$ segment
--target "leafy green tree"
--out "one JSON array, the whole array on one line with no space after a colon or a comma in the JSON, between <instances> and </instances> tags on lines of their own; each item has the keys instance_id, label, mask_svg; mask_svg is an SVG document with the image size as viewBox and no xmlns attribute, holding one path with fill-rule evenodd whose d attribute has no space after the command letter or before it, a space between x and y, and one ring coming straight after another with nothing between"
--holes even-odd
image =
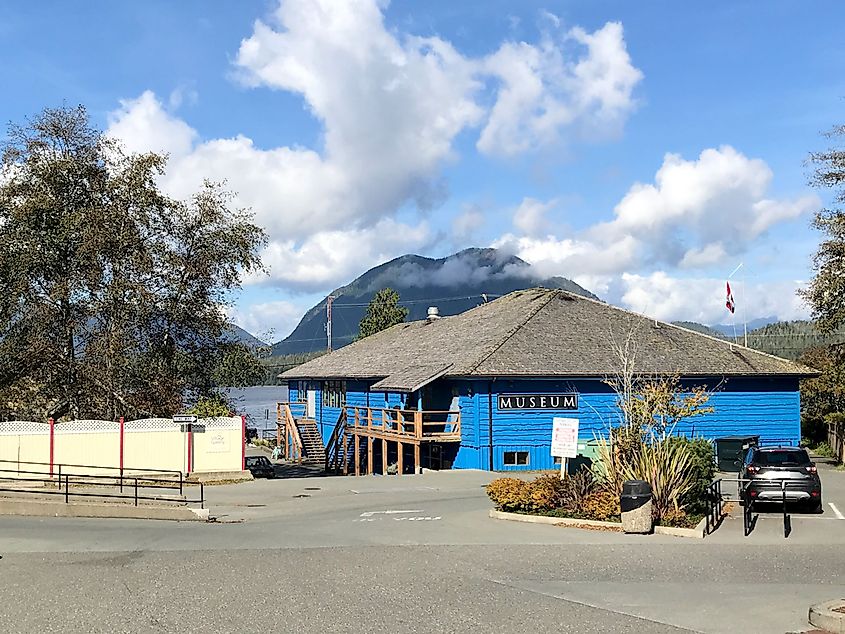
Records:
<instances>
[{"instance_id":1,"label":"leafy green tree","mask_svg":"<svg viewBox=\"0 0 845 634\"><path fill-rule=\"evenodd\" d=\"M806 379L801 382L802 426L802 436L816 442L824 441L827 436L827 424L831 416L839 412L845 412L845 345L840 344L810 349L801 357L800 361L820 371L820 376L810 379Z\"/></svg>"},{"instance_id":2,"label":"leafy green tree","mask_svg":"<svg viewBox=\"0 0 845 634\"><path fill-rule=\"evenodd\" d=\"M378 291L368 305L364 316L359 325L359 333L357 339L361 339L386 329L394 325L404 322L408 314L408 308L399 306L400 297L397 291L390 288L385 288Z\"/></svg>"},{"instance_id":3,"label":"leafy green tree","mask_svg":"<svg viewBox=\"0 0 845 634\"><path fill-rule=\"evenodd\" d=\"M245 345L238 343L228 343L221 346L221 357L212 375L214 383L218 386L241 388L256 385L261 385L266 383L268 373L265 365L260 360L255 352Z\"/></svg>"},{"instance_id":4,"label":"leafy green tree","mask_svg":"<svg viewBox=\"0 0 845 634\"><path fill-rule=\"evenodd\" d=\"M845 323L845 208L845 148L835 147L828 150L811 154L810 162L816 167L810 182L817 187L832 190L832 204L816 213L813 223L814 227L823 233L824 237L814 258L815 276L808 288L801 293L811 307L813 315L822 330L828 332ZM829 133L827 137L841 142L845 135L845 126L839 126Z\"/></svg>"},{"instance_id":5,"label":"leafy green tree","mask_svg":"<svg viewBox=\"0 0 845 634\"><path fill-rule=\"evenodd\" d=\"M232 207L232 196L221 185L208 182L188 201L173 200L160 191L156 182L164 172L167 159L154 153L126 154L120 144L93 127L84 107L47 109L23 125L11 125L3 149L0 175L0 376L0 406L7 414L62 417L170 414L213 389L212 371L221 355L221 336L228 324L222 307L231 302L243 272L261 268L258 253L265 233L251 222L251 214Z\"/></svg>"}]
</instances>

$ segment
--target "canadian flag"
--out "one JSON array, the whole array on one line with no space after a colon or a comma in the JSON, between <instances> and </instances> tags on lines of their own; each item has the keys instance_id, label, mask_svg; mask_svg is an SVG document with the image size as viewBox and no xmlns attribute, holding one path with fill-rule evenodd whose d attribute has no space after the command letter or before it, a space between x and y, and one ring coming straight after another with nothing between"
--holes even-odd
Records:
<instances>
[{"instance_id":1,"label":"canadian flag","mask_svg":"<svg viewBox=\"0 0 845 634\"><path fill-rule=\"evenodd\" d=\"M734 299L729 282L726 282L726 307L729 312L733 314L735 311L735 303Z\"/></svg>"}]
</instances>

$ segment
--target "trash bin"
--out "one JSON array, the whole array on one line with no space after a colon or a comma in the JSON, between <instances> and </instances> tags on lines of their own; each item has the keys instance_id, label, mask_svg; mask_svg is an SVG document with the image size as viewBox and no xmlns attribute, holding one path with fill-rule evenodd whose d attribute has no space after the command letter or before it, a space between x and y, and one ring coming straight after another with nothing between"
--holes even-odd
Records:
<instances>
[{"instance_id":1,"label":"trash bin","mask_svg":"<svg viewBox=\"0 0 845 634\"><path fill-rule=\"evenodd\" d=\"M717 467L719 471L735 473L739 471L748 448L759 445L759 435L738 435L719 438L715 440L716 448Z\"/></svg>"},{"instance_id":2,"label":"trash bin","mask_svg":"<svg viewBox=\"0 0 845 634\"><path fill-rule=\"evenodd\" d=\"M620 504L623 532L628 533L650 533L652 529L652 490L649 483L641 480L630 480L623 482Z\"/></svg>"}]
</instances>

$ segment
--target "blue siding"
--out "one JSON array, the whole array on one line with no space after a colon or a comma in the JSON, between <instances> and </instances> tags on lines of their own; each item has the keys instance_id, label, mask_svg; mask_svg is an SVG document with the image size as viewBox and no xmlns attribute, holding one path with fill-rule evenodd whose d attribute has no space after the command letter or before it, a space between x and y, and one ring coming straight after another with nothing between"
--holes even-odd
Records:
<instances>
[{"instance_id":1,"label":"blue siding","mask_svg":"<svg viewBox=\"0 0 845 634\"><path fill-rule=\"evenodd\" d=\"M585 442L604 435L620 422L615 393L599 379L571 381L549 380L499 380L491 381L465 380L441 380L434 387L439 399L457 392L461 416L462 441L454 458L453 467L488 469L491 442L489 431L489 391L492 395L494 470L529 470L557 468L550 453L550 441L553 417L560 416L579 418L579 439ZM714 390L708 404L715 409L712 413L685 421L673 431L677 434L714 439L721 436L739 434L758 434L762 443L797 444L800 440L800 404L797 379L789 378L711 378L686 381L688 387L703 384ZM538 393L578 392L580 409L573 411L531 410L497 410L497 396L501 393ZM369 382L348 381L345 402L349 405L410 409L416 408L418 395L412 395L369 391ZM330 437L340 413L340 408L322 407L322 384L317 386L317 418L325 442ZM505 451L528 451L529 465L504 466ZM291 383L291 400L299 396L297 383ZM432 408L424 402L423 409Z\"/></svg>"},{"instance_id":2,"label":"blue siding","mask_svg":"<svg viewBox=\"0 0 845 634\"><path fill-rule=\"evenodd\" d=\"M616 396L608 386L597 380L587 381L499 381L493 383L494 449L494 468L500 470L556 469L550 450L552 419L556 416L579 418L579 439L585 442L604 435L620 422ZM721 383L717 380L687 381L688 386L703 384L716 388L708 404L714 408L712 413L687 420L673 430L675 434L713 439L721 436L739 434L759 434L763 443L799 444L800 438L800 404L797 379L768 379L732 378ZM564 392L579 392L579 409L575 411L514 410L498 411L496 395L501 393ZM522 466L504 466L504 451L528 451L530 464ZM484 440L479 448L480 453L487 455L490 446L489 439L482 436ZM486 421L487 400L483 399L478 411Z\"/></svg>"}]
</instances>

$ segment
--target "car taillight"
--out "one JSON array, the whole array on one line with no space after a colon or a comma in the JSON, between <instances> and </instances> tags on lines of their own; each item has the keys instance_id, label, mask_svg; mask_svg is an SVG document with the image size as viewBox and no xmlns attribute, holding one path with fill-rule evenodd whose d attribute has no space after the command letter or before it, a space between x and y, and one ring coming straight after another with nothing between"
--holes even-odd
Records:
<instances>
[{"instance_id":1,"label":"car taillight","mask_svg":"<svg viewBox=\"0 0 845 634\"><path fill-rule=\"evenodd\" d=\"M751 465L747 467L747 473L757 473L760 471L760 467Z\"/></svg>"},{"instance_id":2,"label":"car taillight","mask_svg":"<svg viewBox=\"0 0 845 634\"><path fill-rule=\"evenodd\" d=\"M752 489L752 490L749 491L749 495L752 497L756 497L758 494L758 492L757 491Z\"/></svg>"},{"instance_id":3,"label":"car taillight","mask_svg":"<svg viewBox=\"0 0 845 634\"><path fill-rule=\"evenodd\" d=\"M820 491L812 491L811 494L812 497L819 497L820 495Z\"/></svg>"},{"instance_id":4,"label":"car taillight","mask_svg":"<svg viewBox=\"0 0 845 634\"><path fill-rule=\"evenodd\" d=\"M807 466L809 467L805 467L806 471L809 473L817 473L817 468L814 466Z\"/></svg>"}]
</instances>

